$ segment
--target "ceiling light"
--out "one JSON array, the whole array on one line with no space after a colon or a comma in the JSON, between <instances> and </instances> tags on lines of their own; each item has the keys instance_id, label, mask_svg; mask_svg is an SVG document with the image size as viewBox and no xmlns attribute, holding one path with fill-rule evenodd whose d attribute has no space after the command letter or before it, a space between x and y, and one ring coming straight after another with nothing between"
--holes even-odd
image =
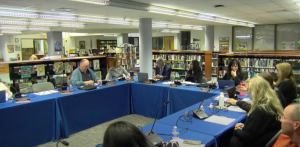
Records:
<instances>
[{"instance_id":1,"label":"ceiling light","mask_svg":"<svg viewBox=\"0 0 300 147\"><path fill-rule=\"evenodd\" d=\"M28 23L29 22L21 21L12 21L4 20L0 20L0 24L7 24L20 25L27 25Z\"/></svg>"},{"instance_id":2,"label":"ceiling light","mask_svg":"<svg viewBox=\"0 0 300 147\"><path fill-rule=\"evenodd\" d=\"M89 33L69 33L69 36L74 36L87 35Z\"/></svg>"},{"instance_id":3,"label":"ceiling light","mask_svg":"<svg viewBox=\"0 0 300 147\"><path fill-rule=\"evenodd\" d=\"M72 16L68 16L54 15L49 15L41 14L40 17L44 19L48 19L61 20L70 20L74 21L78 19L77 18Z\"/></svg>"},{"instance_id":4,"label":"ceiling light","mask_svg":"<svg viewBox=\"0 0 300 147\"><path fill-rule=\"evenodd\" d=\"M109 3L109 1L107 0L71 0L69 1L74 1L88 3L96 4L103 5L108 5Z\"/></svg>"},{"instance_id":5,"label":"ceiling light","mask_svg":"<svg viewBox=\"0 0 300 147\"><path fill-rule=\"evenodd\" d=\"M131 37L139 37L139 33L129 33L128 36Z\"/></svg>"},{"instance_id":6,"label":"ceiling light","mask_svg":"<svg viewBox=\"0 0 300 147\"><path fill-rule=\"evenodd\" d=\"M193 29L193 27L191 26L183 26L180 28L185 29Z\"/></svg>"},{"instance_id":7,"label":"ceiling light","mask_svg":"<svg viewBox=\"0 0 300 147\"><path fill-rule=\"evenodd\" d=\"M23 32L17 31L1 31L1 33L6 34L21 34Z\"/></svg>"},{"instance_id":8,"label":"ceiling light","mask_svg":"<svg viewBox=\"0 0 300 147\"><path fill-rule=\"evenodd\" d=\"M86 26L83 24L61 24L62 27L74 27L79 28L83 28Z\"/></svg>"},{"instance_id":9,"label":"ceiling light","mask_svg":"<svg viewBox=\"0 0 300 147\"><path fill-rule=\"evenodd\" d=\"M204 15L200 15L199 14L198 19L211 21L215 21L215 17L211 16Z\"/></svg>"},{"instance_id":10,"label":"ceiling light","mask_svg":"<svg viewBox=\"0 0 300 147\"><path fill-rule=\"evenodd\" d=\"M168 29L163 29L161 32L169 33L171 31Z\"/></svg>"},{"instance_id":11,"label":"ceiling light","mask_svg":"<svg viewBox=\"0 0 300 147\"><path fill-rule=\"evenodd\" d=\"M196 30L203 30L203 26L194 26L193 29Z\"/></svg>"},{"instance_id":12,"label":"ceiling light","mask_svg":"<svg viewBox=\"0 0 300 147\"><path fill-rule=\"evenodd\" d=\"M216 22L227 23L229 21L226 19L220 18L216 18L215 20Z\"/></svg>"},{"instance_id":13,"label":"ceiling light","mask_svg":"<svg viewBox=\"0 0 300 147\"><path fill-rule=\"evenodd\" d=\"M232 24L238 24L238 21L230 20L229 19L227 23Z\"/></svg>"},{"instance_id":14,"label":"ceiling light","mask_svg":"<svg viewBox=\"0 0 300 147\"><path fill-rule=\"evenodd\" d=\"M255 27L255 25L253 24L248 24L249 27Z\"/></svg>"},{"instance_id":15,"label":"ceiling light","mask_svg":"<svg viewBox=\"0 0 300 147\"><path fill-rule=\"evenodd\" d=\"M149 12L158 13L170 15L176 15L177 13L178 12L172 9L165 8L159 7L151 6L148 8Z\"/></svg>"},{"instance_id":16,"label":"ceiling light","mask_svg":"<svg viewBox=\"0 0 300 147\"><path fill-rule=\"evenodd\" d=\"M132 25L139 26L139 22L132 22Z\"/></svg>"},{"instance_id":17,"label":"ceiling light","mask_svg":"<svg viewBox=\"0 0 300 147\"><path fill-rule=\"evenodd\" d=\"M108 20L108 23L111 24L118 24L125 25L129 25L132 23L129 21L115 20Z\"/></svg>"},{"instance_id":18,"label":"ceiling light","mask_svg":"<svg viewBox=\"0 0 300 147\"><path fill-rule=\"evenodd\" d=\"M48 28L39 28L33 27L29 27L28 30L35 31L50 31L52 29Z\"/></svg>"},{"instance_id":19,"label":"ceiling light","mask_svg":"<svg viewBox=\"0 0 300 147\"><path fill-rule=\"evenodd\" d=\"M89 22L102 23L107 23L107 20L106 19L102 19L90 18L78 18L79 21Z\"/></svg>"},{"instance_id":20,"label":"ceiling light","mask_svg":"<svg viewBox=\"0 0 300 147\"><path fill-rule=\"evenodd\" d=\"M103 35L106 37L116 37L118 35Z\"/></svg>"},{"instance_id":21,"label":"ceiling light","mask_svg":"<svg viewBox=\"0 0 300 147\"><path fill-rule=\"evenodd\" d=\"M179 25L168 25L168 28L181 28L181 26Z\"/></svg>"},{"instance_id":22,"label":"ceiling light","mask_svg":"<svg viewBox=\"0 0 300 147\"><path fill-rule=\"evenodd\" d=\"M247 26L247 23L243 22L239 22L239 25L242 25Z\"/></svg>"},{"instance_id":23,"label":"ceiling light","mask_svg":"<svg viewBox=\"0 0 300 147\"><path fill-rule=\"evenodd\" d=\"M27 30L27 28L22 26L18 26L12 27L14 26L0 26L0 29L3 30Z\"/></svg>"},{"instance_id":24,"label":"ceiling light","mask_svg":"<svg viewBox=\"0 0 300 147\"><path fill-rule=\"evenodd\" d=\"M171 33L180 33L180 31L178 30L171 30Z\"/></svg>"},{"instance_id":25,"label":"ceiling light","mask_svg":"<svg viewBox=\"0 0 300 147\"><path fill-rule=\"evenodd\" d=\"M251 38L251 35L246 35L248 36L234 36L237 38Z\"/></svg>"},{"instance_id":26,"label":"ceiling light","mask_svg":"<svg viewBox=\"0 0 300 147\"><path fill-rule=\"evenodd\" d=\"M26 13L12 12L0 11L0 16L6 16L19 17L34 18L38 18L39 15L38 14L30 13Z\"/></svg>"},{"instance_id":27,"label":"ceiling light","mask_svg":"<svg viewBox=\"0 0 300 147\"><path fill-rule=\"evenodd\" d=\"M194 13L187 12L181 11L179 11L177 15L179 16L191 18L197 18L198 16L198 14Z\"/></svg>"},{"instance_id":28,"label":"ceiling light","mask_svg":"<svg viewBox=\"0 0 300 147\"><path fill-rule=\"evenodd\" d=\"M167 27L167 24L154 23L153 22L152 27L161 27L162 28Z\"/></svg>"},{"instance_id":29,"label":"ceiling light","mask_svg":"<svg viewBox=\"0 0 300 147\"><path fill-rule=\"evenodd\" d=\"M59 26L59 24L57 23L43 22L30 22L30 25L39 26Z\"/></svg>"}]
</instances>

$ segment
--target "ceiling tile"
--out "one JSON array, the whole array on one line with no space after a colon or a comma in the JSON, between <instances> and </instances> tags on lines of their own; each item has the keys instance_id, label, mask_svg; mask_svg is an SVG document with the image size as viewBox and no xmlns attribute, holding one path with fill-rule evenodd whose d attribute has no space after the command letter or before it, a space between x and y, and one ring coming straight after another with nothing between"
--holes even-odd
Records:
<instances>
[{"instance_id":1,"label":"ceiling tile","mask_svg":"<svg viewBox=\"0 0 300 147\"><path fill-rule=\"evenodd\" d=\"M236 0L245 4L255 4L260 3L269 2L269 0Z\"/></svg>"},{"instance_id":2,"label":"ceiling tile","mask_svg":"<svg viewBox=\"0 0 300 147\"><path fill-rule=\"evenodd\" d=\"M280 6L272 2L267 2L267 3L253 4L248 4L251 6L255 8L262 9L263 10L267 8L280 8Z\"/></svg>"},{"instance_id":3,"label":"ceiling tile","mask_svg":"<svg viewBox=\"0 0 300 147\"><path fill-rule=\"evenodd\" d=\"M289 10L299 9L299 6L295 4L289 4L285 5L281 5L281 7L286 9Z\"/></svg>"}]
</instances>

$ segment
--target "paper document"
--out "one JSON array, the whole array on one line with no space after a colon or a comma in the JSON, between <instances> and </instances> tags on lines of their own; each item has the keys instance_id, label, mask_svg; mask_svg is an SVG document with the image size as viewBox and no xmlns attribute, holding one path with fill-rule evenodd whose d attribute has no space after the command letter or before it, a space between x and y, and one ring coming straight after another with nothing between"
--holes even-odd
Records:
<instances>
[{"instance_id":1,"label":"paper document","mask_svg":"<svg viewBox=\"0 0 300 147\"><path fill-rule=\"evenodd\" d=\"M197 145L191 145L182 143L185 141L183 139L179 138L177 139L172 139L171 142L174 142L172 141L177 142L178 142L179 146L182 147L205 147L205 144Z\"/></svg>"},{"instance_id":2,"label":"paper document","mask_svg":"<svg viewBox=\"0 0 300 147\"><path fill-rule=\"evenodd\" d=\"M187 81L184 83L187 85L197 85L197 83L194 83Z\"/></svg>"},{"instance_id":3,"label":"paper document","mask_svg":"<svg viewBox=\"0 0 300 147\"><path fill-rule=\"evenodd\" d=\"M162 82L162 84L172 84L174 83L170 81L168 82Z\"/></svg>"},{"instance_id":4,"label":"paper document","mask_svg":"<svg viewBox=\"0 0 300 147\"><path fill-rule=\"evenodd\" d=\"M43 91L36 93L33 94L40 95L40 96L43 95L47 95L59 92L60 91L53 90L49 90L47 91Z\"/></svg>"},{"instance_id":5,"label":"paper document","mask_svg":"<svg viewBox=\"0 0 300 147\"><path fill-rule=\"evenodd\" d=\"M228 110L231 111L241 112L246 113L246 111L245 111L239 107L238 106L234 106L230 105L232 106L228 107Z\"/></svg>"},{"instance_id":6,"label":"paper document","mask_svg":"<svg viewBox=\"0 0 300 147\"><path fill-rule=\"evenodd\" d=\"M204 120L205 121L214 123L224 125L228 125L237 119L230 118L223 116L211 115L213 116L211 116Z\"/></svg>"}]
</instances>

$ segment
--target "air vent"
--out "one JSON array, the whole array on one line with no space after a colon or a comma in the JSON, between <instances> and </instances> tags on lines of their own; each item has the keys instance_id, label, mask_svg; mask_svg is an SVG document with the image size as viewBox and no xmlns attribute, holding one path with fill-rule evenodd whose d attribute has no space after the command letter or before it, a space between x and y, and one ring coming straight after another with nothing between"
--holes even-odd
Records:
<instances>
[{"instance_id":1,"label":"air vent","mask_svg":"<svg viewBox=\"0 0 300 147\"><path fill-rule=\"evenodd\" d=\"M213 7L218 8L224 7L224 5L216 5Z\"/></svg>"}]
</instances>

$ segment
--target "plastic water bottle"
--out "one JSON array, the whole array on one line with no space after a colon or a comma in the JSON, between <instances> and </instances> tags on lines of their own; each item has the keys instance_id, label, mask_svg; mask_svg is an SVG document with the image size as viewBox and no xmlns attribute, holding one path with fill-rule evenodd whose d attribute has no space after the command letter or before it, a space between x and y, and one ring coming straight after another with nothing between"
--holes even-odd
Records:
<instances>
[{"instance_id":1,"label":"plastic water bottle","mask_svg":"<svg viewBox=\"0 0 300 147\"><path fill-rule=\"evenodd\" d=\"M179 133L177 129L177 126L174 126L172 133L173 137L172 135L172 139L177 139L179 135Z\"/></svg>"},{"instance_id":2,"label":"plastic water bottle","mask_svg":"<svg viewBox=\"0 0 300 147\"><path fill-rule=\"evenodd\" d=\"M240 96L244 96L245 95L244 91L240 91ZM241 86L245 86L245 82L241 82L240 84Z\"/></svg>"},{"instance_id":3,"label":"plastic water bottle","mask_svg":"<svg viewBox=\"0 0 300 147\"><path fill-rule=\"evenodd\" d=\"M102 81L100 81L98 85L101 86L102 86Z\"/></svg>"},{"instance_id":4,"label":"plastic water bottle","mask_svg":"<svg viewBox=\"0 0 300 147\"><path fill-rule=\"evenodd\" d=\"M69 90L73 90L72 84L69 85Z\"/></svg>"},{"instance_id":5,"label":"plastic water bottle","mask_svg":"<svg viewBox=\"0 0 300 147\"><path fill-rule=\"evenodd\" d=\"M219 98L219 109L223 109L224 107L224 96L223 92L221 92Z\"/></svg>"}]
</instances>

